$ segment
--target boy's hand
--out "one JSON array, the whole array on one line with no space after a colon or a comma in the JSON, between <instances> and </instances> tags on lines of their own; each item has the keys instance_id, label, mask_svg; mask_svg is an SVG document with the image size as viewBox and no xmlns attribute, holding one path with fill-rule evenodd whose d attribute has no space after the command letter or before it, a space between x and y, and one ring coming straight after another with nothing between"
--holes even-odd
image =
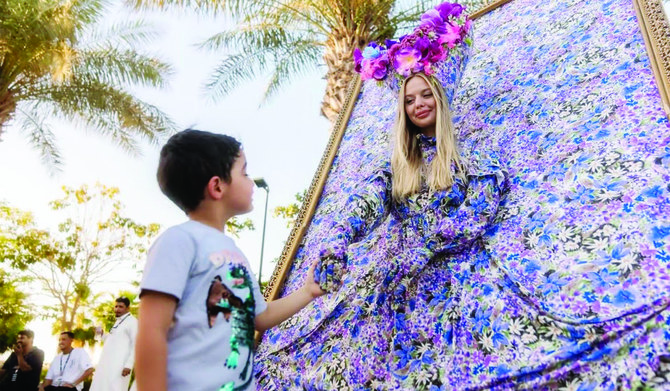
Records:
<instances>
[{"instance_id":1,"label":"boy's hand","mask_svg":"<svg viewBox=\"0 0 670 391\"><path fill-rule=\"evenodd\" d=\"M255 328L259 331L264 331L279 324L295 314L311 302L315 298L326 294L315 281L314 276L317 260L310 267L304 284L296 291L287 296L281 298L267 303L267 309L255 317Z\"/></svg>"},{"instance_id":2,"label":"boy's hand","mask_svg":"<svg viewBox=\"0 0 670 391\"><path fill-rule=\"evenodd\" d=\"M332 255L328 255L317 260L315 275L317 284L326 292L333 292L339 289L342 283L343 276L345 272L344 267L345 262L343 258L338 258Z\"/></svg>"},{"instance_id":3,"label":"boy's hand","mask_svg":"<svg viewBox=\"0 0 670 391\"><path fill-rule=\"evenodd\" d=\"M317 264L319 261L317 258L312 264L308 271L307 278L305 282L304 287L311 296L313 298L315 298L326 294L326 291L322 290L318 283L316 283L314 278L315 270Z\"/></svg>"}]
</instances>

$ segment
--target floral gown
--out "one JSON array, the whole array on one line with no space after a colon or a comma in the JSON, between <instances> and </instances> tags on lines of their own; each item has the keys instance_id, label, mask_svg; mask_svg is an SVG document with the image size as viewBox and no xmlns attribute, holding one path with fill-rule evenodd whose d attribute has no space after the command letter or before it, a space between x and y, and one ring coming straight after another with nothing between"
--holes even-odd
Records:
<instances>
[{"instance_id":1,"label":"floral gown","mask_svg":"<svg viewBox=\"0 0 670 391\"><path fill-rule=\"evenodd\" d=\"M357 195L350 198L349 208L334 229L325 251L336 252L346 247L346 274L341 289L323 298L325 305L310 307L299 317L306 323L285 330L282 344L261 344L255 369L260 389L357 390L577 389L661 389L665 387L670 361L668 338L670 321L667 316L667 302L662 300L613 318L570 316L571 311L556 311L532 295L486 251L486 238L496 232L498 219L505 214L506 176L492 158L471 157L466 181L457 178L451 189L431 193L427 188L397 204L391 201L390 169L384 167L368 180ZM435 156L435 139L419 136L425 165ZM556 275L548 275L540 289L554 292L566 283ZM538 266L527 264L526 269Z\"/></svg>"},{"instance_id":2,"label":"floral gown","mask_svg":"<svg viewBox=\"0 0 670 391\"><path fill-rule=\"evenodd\" d=\"M332 234L333 240L326 249L346 248L346 275L342 288L327 298L333 311L328 314L317 313L304 316L314 321L302 329L304 336L296 336L295 343L281 349L261 350L257 369L260 385L269 388L343 389L347 388L390 389L409 385L406 374L415 370L416 362L411 360L412 353L407 350L429 346L434 350L453 351L453 342L450 309L458 302L453 286L437 286L434 282L438 274L444 274L442 261L435 265L436 254L452 254L464 251L485 251L479 242L494 217L503 192L504 174L495 164L477 161L477 170L467 174L467 183L458 177L451 189L431 193L425 186L422 191L398 203L391 202L391 168L385 167L369 178L359 193L351 198L350 208ZM435 139L418 136L426 167L435 155ZM435 376L441 377L429 351L421 351L421 360L436 370ZM426 316L413 317L417 307L431 307ZM291 364L298 361L305 364L298 368Z\"/></svg>"}]
</instances>

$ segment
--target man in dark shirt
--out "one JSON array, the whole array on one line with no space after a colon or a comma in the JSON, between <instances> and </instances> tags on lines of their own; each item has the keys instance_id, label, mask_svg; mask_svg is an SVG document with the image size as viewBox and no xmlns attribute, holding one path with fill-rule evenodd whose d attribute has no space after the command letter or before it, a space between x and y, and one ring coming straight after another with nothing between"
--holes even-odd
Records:
<instances>
[{"instance_id":1,"label":"man in dark shirt","mask_svg":"<svg viewBox=\"0 0 670 391\"><path fill-rule=\"evenodd\" d=\"M21 330L18 335L17 343L14 348L14 351L3 365L0 371L0 379L2 379L2 383L0 383L0 390L5 391L31 391L36 390L39 384L40 376L44 359L44 352L38 348L33 346L34 333L30 330Z\"/></svg>"}]
</instances>

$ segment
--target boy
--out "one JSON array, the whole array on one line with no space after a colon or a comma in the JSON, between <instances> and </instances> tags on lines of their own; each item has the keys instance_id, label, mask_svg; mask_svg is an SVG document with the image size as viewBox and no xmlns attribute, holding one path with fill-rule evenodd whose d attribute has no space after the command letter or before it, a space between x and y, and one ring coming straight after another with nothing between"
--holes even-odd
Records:
<instances>
[{"instance_id":1,"label":"boy","mask_svg":"<svg viewBox=\"0 0 670 391\"><path fill-rule=\"evenodd\" d=\"M289 296L266 304L246 258L224 232L226 221L234 216L250 212L254 182L247 176L245 155L239 142L228 136L193 130L187 130L172 136L161 151L157 177L161 191L188 215L190 221L170 228L159 237L150 250L141 285L138 333L136 347L136 372L139 391L160 390L190 391L239 390L254 389L253 362L254 329L263 331L280 323L296 313L313 299L324 293L314 281L314 264L310 269L304 285Z\"/></svg>"}]
</instances>

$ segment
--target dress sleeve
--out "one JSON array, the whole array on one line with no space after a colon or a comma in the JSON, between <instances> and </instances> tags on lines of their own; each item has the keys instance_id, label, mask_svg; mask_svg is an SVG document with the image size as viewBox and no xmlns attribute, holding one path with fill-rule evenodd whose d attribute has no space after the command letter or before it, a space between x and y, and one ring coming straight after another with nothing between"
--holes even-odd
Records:
<instances>
[{"instance_id":1,"label":"dress sleeve","mask_svg":"<svg viewBox=\"0 0 670 391\"><path fill-rule=\"evenodd\" d=\"M359 237L366 234L371 230L387 215L390 205L392 181L390 163L386 163L383 167L379 169L362 184L356 193L349 197L346 204L346 212L340 217L340 221L333 227L328 236L328 240L319 253L320 260L315 272L315 278L324 290L333 291L339 284L339 279L343 271L345 254L348 246Z\"/></svg>"},{"instance_id":2,"label":"dress sleeve","mask_svg":"<svg viewBox=\"0 0 670 391\"><path fill-rule=\"evenodd\" d=\"M474 163L474 168L468 169L468 186L465 199L461 205L445 215L444 219L437 225L437 231L432 239L431 248L432 252L455 252L463 249L482 236L491 226L496 216L501 199L507 188L507 174L500 167L496 160L487 159L483 162L479 161Z\"/></svg>"}]
</instances>

